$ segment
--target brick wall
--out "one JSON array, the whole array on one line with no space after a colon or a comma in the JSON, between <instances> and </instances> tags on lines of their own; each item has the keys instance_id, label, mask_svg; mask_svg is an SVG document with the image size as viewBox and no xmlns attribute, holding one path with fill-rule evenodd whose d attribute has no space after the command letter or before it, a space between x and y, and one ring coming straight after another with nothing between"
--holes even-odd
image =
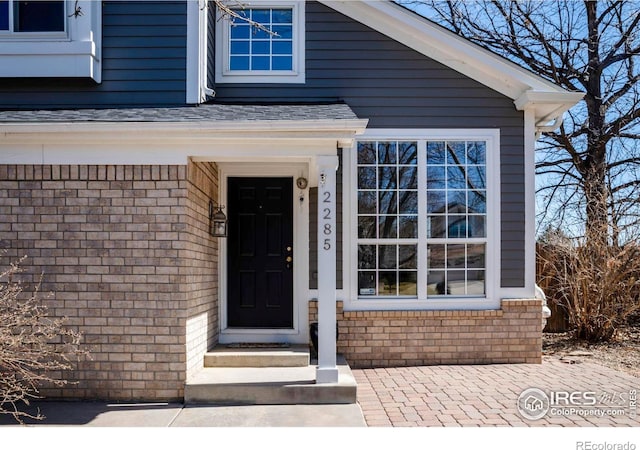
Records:
<instances>
[{"instance_id":1,"label":"brick wall","mask_svg":"<svg viewBox=\"0 0 640 450\"><path fill-rule=\"evenodd\" d=\"M342 302L337 303L337 318L339 329L338 352L343 354L353 368L448 364L529 363L541 363L542 336L540 324L542 317L542 305L540 300L505 300L500 310L470 311L344 311ZM317 301L310 301L310 321L317 321Z\"/></svg>"},{"instance_id":2,"label":"brick wall","mask_svg":"<svg viewBox=\"0 0 640 450\"><path fill-rule=\"evenodd\" d=\"M186 348L187 354L187 377L202 368L204 353L218 342L218 274L217 270L218 256L218 239L210 236L209 201L214 199L217 205L218 181L217 166L207 163L189 163L187 170L188 183L186 217L188 231L185 236L185 268L187 296Z\"/></svg>"},{"instance_id":3,"label":"brick wall","mask_svg":"<svg viewBox=\"0 0 640 450\"><path fill-rule=\"evenodd\" d=\"M186 373L186 321L196 311L205 312L203 297L208 296L212 305L217 300L210 296L213 280L197 283L202 273L197 271L193 260L214 251L216 244L202 235L203 211L196 187L200 179L190 175L192 166L11 166L0 166L0 248L7 249L0 257L2 265L26 255L23 278L26 283L36 282L43 273L43 291L53 291L54 295L45 301L54 317L69 317L68 325L80 329L91 352L91 359L79 362L73 372L65 375L78 383L63 389L46 389L42 392L49 397L95 398L114 400L151 399L182 399ZM209 186L201 191L212 192Z\"/></svg>"}]
</instances>

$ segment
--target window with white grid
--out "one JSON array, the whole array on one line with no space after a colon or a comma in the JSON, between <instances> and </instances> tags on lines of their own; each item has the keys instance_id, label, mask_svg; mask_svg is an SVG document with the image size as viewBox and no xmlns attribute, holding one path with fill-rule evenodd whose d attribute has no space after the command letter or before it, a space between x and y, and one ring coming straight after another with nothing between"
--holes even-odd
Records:
<instances>
[{"instance_id":1,"label":"window with white grid","mask_svg":"<svg viewBox=\"0 0 640 450\"><path fill-rule=\"evenodd\" d=\"M235 17L221 16L216 27L216 82L253 83L259 82L278 83L303 83L305 76L304 70L305 42L304 29L305 5L303 1L283 1L277 2L248 2L233 10Z\"/></svg>"},{"instance_id":2,"label":"window with white grid","mask_svg":"<svg viewBox=\"0 0 640 450\"><path fill-rule=\"evenodd\" d=\"M358 143L357 164L358 202L357 210L358 246L358 295L369 296L417 296L418 198L418 174L417 141L364 141Z\"/></svg>"},{"instance_id":3,"label":"window with white grid","mask_svg":"<svg viewBox=\"0 0 640 450\"><path fill-rule=\"evenodd\" d=\"M293 10L289 8L282 9L268 8L256 8L244 10L233 10L241 17L231 18L229 38L229 70L234 71L273 71L284 70L289 71L293 69ZM245 18L260 24L260 28L251 25Z\"/></svg>"},{"instance_id":4,"label":"window with white grid","mask_svg":"<svg viewBox=\"0 0 640 450\"><path fill-rule=\"evenodd\" d=\"M485 295L486 211L486 143L479 141L427 141L426 146L426 209L427 267L428 271L427 284L427 296L465 296L469 295L480 296Z\"/></svg>"},{"instance_id":5,"label":"window with white grid","mask_svg":"<svg viewBox=\"0 0 640 450\"><path fill-rule=\"evenodd\" d=\"M364 299L386 298L417 299L461 297L485 297L487 293L487 270L488 222L487 144L485 140L465 139L374 140L359 140L353 161L356 181L355 218L357 233L357 297Z\"/></svg>"}]
</instances>

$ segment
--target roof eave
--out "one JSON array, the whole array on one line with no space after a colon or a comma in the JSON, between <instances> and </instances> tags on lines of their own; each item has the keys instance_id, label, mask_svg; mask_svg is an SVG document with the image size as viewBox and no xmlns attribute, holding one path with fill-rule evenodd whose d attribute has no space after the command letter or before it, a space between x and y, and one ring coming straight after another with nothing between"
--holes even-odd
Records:
<instances>
[{"instance_id":1,"label":"roof eave","mask_svg":"<svg viewBox=\"0 0 640 450\"><path fill-rule=\"evenodd\" d=\"M46 136L48 140L55 141L61 139L98 140L102 142L113 140L182 140L187 139L226 140L255 138L265 140L328 140L347 141L364 132L369 121L365 119L329 119L325 120L270 120L232 121L148 122L105 122L91 121L69 122L0 122L0 134L5 142L41 139Z\"/></svg>"},{"instance_id":2,"label":"roof eave","mask_svg":"<svg viewBox=\"0 0 640 450\"><path fill-rule=\"evenodd\" d=\"M522 111L527 110L533 110L535 114L535 121L536 127L543 128L548 128L550 122L557 122L562 115L577 103L582 100L585 94L581 92L557 91L542 91L528 90L513 101L517 109Z\"/></svg>"}]
</instances>

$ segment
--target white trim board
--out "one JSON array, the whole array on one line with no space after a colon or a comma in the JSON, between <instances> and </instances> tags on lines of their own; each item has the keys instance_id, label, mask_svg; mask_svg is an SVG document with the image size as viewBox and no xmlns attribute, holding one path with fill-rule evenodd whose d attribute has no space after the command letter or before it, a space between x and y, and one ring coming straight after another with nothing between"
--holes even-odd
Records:
<instances>
[{"instance_id":1,"label":"white trim board","mask_svg":"<svg viewBox=\"0 0 640 450\"><path fill-rule=\"evenodd\" d=\"M204 100L201 96L202 76L201 65L206 65L204 60L202 60L202 51L203 39L205 39L205 46L207 31L201 28L201 20L202 8L200 0L192 0L187 2L187 12L186 75L186 95L185 102L188 104L199 104Z\"/></svg>"}]
</instances>

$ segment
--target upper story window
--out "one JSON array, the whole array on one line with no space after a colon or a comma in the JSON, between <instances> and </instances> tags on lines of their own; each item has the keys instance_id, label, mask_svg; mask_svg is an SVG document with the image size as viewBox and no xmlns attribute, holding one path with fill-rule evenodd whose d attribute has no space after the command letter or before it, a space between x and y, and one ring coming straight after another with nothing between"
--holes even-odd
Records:
<instances>
[{"instance_id":1,"label":"upper story window","mask_svg":"<svg viewBox=\"0 0 640 450\"><path fill-rule=\"evenodd\" d=\"M68 77L91 78L97 82L101 81L100 61L101 45L101 2L90 0L32 0L28 1L8 0L0 0L0 77Z\"/></svg>"},{"instance_id":2,"label":"upper story window","mask_svg":"<svg viewBox=\"0 0 640 450\"><path fill-rule=\"evenodd\" d=\"M0 34L13 33L56 32L65 32L65 1L28 1L0 0Z\"/></svg>"},{"instance_id":3,"label":"upper story window","mask_svg":"<svg viewBox=\"0 0 640 450\"><path fill-rule=\"evenodd\" d=\"M222 83L304 83L304 2L280 2L276 4L257 4L234 10L240 17L223 17L216 25L216 81ZM252 26L251 22L259 24Z\"/></svg>"}]
</instances>

